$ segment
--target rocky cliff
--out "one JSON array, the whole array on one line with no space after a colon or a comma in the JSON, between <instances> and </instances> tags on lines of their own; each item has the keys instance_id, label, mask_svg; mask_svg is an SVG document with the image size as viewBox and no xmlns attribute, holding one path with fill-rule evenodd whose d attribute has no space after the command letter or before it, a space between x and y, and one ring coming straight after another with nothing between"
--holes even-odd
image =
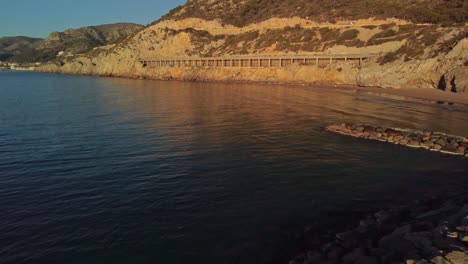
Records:
<instances>
[{"instance_id":1,"label":"rocky cliff","mask_svg":"<svg viewBox=\"0 0 468 264\"><path fill-rule=\"evenodd\" d=\"M341 1L326 1L337 3L333 9L325 9L313 16L304 11L299 12L297 17L286 17L283 11L279 11L284 5L279 2L268 5L262 1L212 1L192 0L185 5L172 11L165 17L140 31L132 37L112 45L107 45L78 56L66 57L44 66L39 70L75 74L87 74L141 78L196 80L253 81L331 84L342 84L396 88L417 88L440 89L459 92L468 91L468 46L466 24L457 24L463 18L465 1L452 1L458 4L444 10L434 11L434 17L442 21L451 20L449 24L428 24L410 11L417 7L423 8L449 3L445 1L419 1L402 10L399 6L400 1L383 1L387 3L394 3L393 7L410 20L391 18L386 13L371 17L360 12L346 16L345 11L350 9ZM148 57L190 56L197 57L255 54L318 54L375 53L377 58L365 62L363 67L346 61L318 67L294 64L284 68L241 68L167 67L142 67L137 58ZM251 19L244 13L245 7L254 3L269 10L262 21L262 14ZM300 5L309 6L299 0L291 0L288 9L299 10ZM353 10L359 10L367 1L348 1ZM245 23L229 23L228 14L242 18ZM449 16L457 7L460 12L455 16ZM325 8L323 4L317 6Z\"/></svg>"}]
</instances>

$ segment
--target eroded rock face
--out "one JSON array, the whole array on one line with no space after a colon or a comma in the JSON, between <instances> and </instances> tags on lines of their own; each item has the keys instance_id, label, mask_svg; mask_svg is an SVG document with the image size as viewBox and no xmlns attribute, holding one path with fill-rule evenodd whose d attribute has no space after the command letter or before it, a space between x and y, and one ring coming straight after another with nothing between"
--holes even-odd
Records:
<instances>
[{"instance_id":1,"label":"eroded rock face","mask_svg":"<svg viewBox=\"0 0 468 264\"><path fill-rule=\"evenodd\" d=\"M85 54L60 60L42 67L38 71L57 72L72 74L89 74L138 78L193 80L232 81L258 81L315 84L325 84L371 86L390 88L409 88L438 89L442 77L446 84L444 90L460 92L468 91L468 73L466 63L468 59L468 40L464 38L449 49L440 49L455 35L465 34L462 28L424 28L408 29L411 25L394 26L390 29L369 29L364 25L351 27L336 25L337 28L323 28L315 22L302 19L298 20L303 29L276 29L266 22L247 26L242 28L222 24L218 21L207 21L192 18L179 21L162 21L142 30L130 39L106 49L100 48ZM432 32L436 40L417 56L409 59L404 54L387 63L382 63L378 58L365 62L362 68L352 63L340 62L319 67L292 65L284 68L256 69L185 67L144 67L136 61L140 58L198 56L227 56L241 52L270 55L293 52L291 49L300 44L301 49L307 48L301 39L297 40L299 44L293 42L279 45L277 40L268 42L268 36L277 34L278 40L289 34L293 34L298 30L297 38L301 37L303 33L313 33L311 43L319 43L311 50L323 52L336 53L405 52L405 45L415 45L406 39L407 33L398 33L394 41L375 37L388 31L397 32L407 30L410 34L424 30L422 37ZM354 30L359 32L356 38L347 42L340 43L340 34ZM337 34L332 45L325 39L327 35ZM311 51L297 51L306 55ZM192 23L202 28L191 28ZM368 21L368 23L381 23L378 21Z\"/></svg>"},{"instance_id":2,"label":"eroded rock face","mask_svg":"<svg viewBox=\"0 0 468 264\"><path fill-rule=\"evenodd\" d=\"M340 125L333 125L326 127L326 130L330 132L353 137L380 141L415 148L417 148L454 155L459 155L468 157L468 149L466 146L468 141L468 137L455 136L437 132L418 131L418 130L405 129L382 127L377 127L364 124L354 124L344 123Z\"/></svg>"},{"instance_id":3,"label":"eroded rock face","mask_svg":"<svg viewBox=\"0 0 468 264\"><path fill-rule=\"evenodd\" d=\"M421 60L399 61L392 63L383 65L373 64L369 64L360 70L357 76L359 85L368 86L373 86L397 88L416 88L437 89L441 78L445 79L446 85L445 90L449 91L456 85L456 92L468 92L468 72L466 62L468 59L468 38L461 41L447 54L441 54L433 58L429 58ZM453 86L449 83L453 81Z\"/></svg>"}]
</instances>

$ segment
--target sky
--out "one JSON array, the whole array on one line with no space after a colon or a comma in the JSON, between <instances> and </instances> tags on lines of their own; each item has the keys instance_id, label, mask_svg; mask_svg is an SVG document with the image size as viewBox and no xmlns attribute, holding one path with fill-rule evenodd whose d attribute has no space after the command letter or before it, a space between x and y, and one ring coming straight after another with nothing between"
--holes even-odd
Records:
<instances>
[{"instance_id":1,"label":"sky","mask_svg":"<svg viewBox=\"0 0 468 264\"><path fill-rule=\"evenodd\" d=\"M63 31L69 28L76 28L87 26L123 22L131 22L146 25L156 20L173 8L183 4L187 1L185 0L0 0L0 37L7 36L24 36L45 38L50 33L56 31Z\"/></svg>"}]
</instances>

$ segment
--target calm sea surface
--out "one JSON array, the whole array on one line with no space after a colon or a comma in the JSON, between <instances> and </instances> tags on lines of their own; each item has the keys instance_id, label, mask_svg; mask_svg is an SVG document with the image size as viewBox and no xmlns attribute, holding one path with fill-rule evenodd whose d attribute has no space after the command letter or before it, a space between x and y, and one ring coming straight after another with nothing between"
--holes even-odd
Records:
<instances>
[{"instance_id":1,"label":"calm sea surface","mask_svg":"<svg viewBox=\"0 0 468 264\"><path fill-rule=\"evenodd\" d=\"M468 161L462 158L328 134L321 129L328 124L356 121L382 125L435 130L466 136L468 132L468 107L403 101L360 93L337 91L329 89L258 85L166 82L8 72L0 72L0 263L265 263L281 245L283 238L311 224L326 226L331 222L348 222L347 215L372 211L399 202L409 201L438 193L448 193L468 188Z\"/></svg>"}]
</instances>

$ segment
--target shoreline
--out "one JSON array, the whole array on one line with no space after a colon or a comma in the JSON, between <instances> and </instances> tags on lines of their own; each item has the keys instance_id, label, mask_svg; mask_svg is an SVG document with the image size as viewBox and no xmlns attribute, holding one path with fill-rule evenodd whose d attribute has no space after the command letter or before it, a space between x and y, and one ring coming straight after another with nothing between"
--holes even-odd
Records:
<instances>
[{"instance_id":1,"label":"shoreline","mask_svg":"<svg viewBox=\"0 0 468 264\"><path fill-rule=\"evenodd\" d=\"M293 87L318 88L318 87L356 93L364 92L371 95L405 101L415 101L427 103L450 104L460 104L468 107L468 93L454 93L435 89L415 88L403 88L399 89L370 86L359 86L347 84L306 83L300 82L275 82L247 80L243 81L227 80L198 79L168 78L150 78L142 76L126 75L117 76L113 75L83 74L76 74L60 72L34 70L35 73L44 73L75 76L90 76L108 78L121 78L137 80L164 81L196 82L205 83L241 84L256 84L274 86L283 85Z\"/></svg>"},{"instance_id":2,"label":"shoreline","mask_svg":"<svg viewBox=\"0 0 468 264\"><path fill-rule=\"evenodd\" d=\"M271 86L283 86L307 88L313 88L332 89L336 91L343 91L355 94L362 92L376 96L390 98L403 101L414 101L427 103L450 104L448 105L457 104L468 106L468 93L457 93L447 92L435 89L413 88L403 88L399 89L371 86L359 86L348 84L331 84L291 82L277 82L255 81L242 81L206 80L207 79L200 80L166 79L138 78L128 77L121 77L123 78L144 80L163 81L197 82L204 83L240 84L255 84ZM115 78L115 76L110 76L88 75L93 76Z\"/></svg>"},{"instance_id":3,"label":"shoreline","mask_svg":"<svg viewBox=\"0 0 468 264\"><path fill-rule=\"evenodd\" d=\"M144 80L167 81L195 82L206 83L240 84L256 84L274 86L282 85L283 86L309 88L323 88L354 93L364 92L373 95L381 97L391 97L398 100L406 101L408 100L434 103L459 104L468 106L468 93L453 93L434 89L414 88L403 88L399 89L371 86L359 86L348 84L305 83L297 82L277 82L255 81L209 80L208 79L198 80L170 79L145 78L121 77L124 78ZM117 76L111 76L89 75L90 76L108 77L113 78Z\"/></svg>"}]
</instances>

